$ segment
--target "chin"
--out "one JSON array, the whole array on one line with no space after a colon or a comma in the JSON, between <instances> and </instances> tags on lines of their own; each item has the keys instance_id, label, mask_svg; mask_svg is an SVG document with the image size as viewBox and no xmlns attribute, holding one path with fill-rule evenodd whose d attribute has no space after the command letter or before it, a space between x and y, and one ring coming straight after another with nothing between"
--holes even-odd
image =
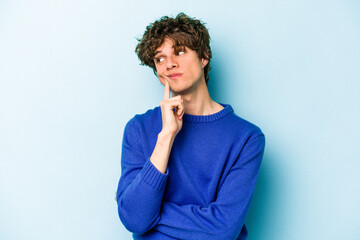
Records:
<instances>
[{"instance_id":1,"label":"chin","mask_svg":"<svg viewBox=\"0 0 360 240\"><path fill-rule=\"evenodd\" d=\"M184 95L190 93L192 88L191 87L189 88L175 88L171 90L177 95Z\"/></svg>"}]
</instances>

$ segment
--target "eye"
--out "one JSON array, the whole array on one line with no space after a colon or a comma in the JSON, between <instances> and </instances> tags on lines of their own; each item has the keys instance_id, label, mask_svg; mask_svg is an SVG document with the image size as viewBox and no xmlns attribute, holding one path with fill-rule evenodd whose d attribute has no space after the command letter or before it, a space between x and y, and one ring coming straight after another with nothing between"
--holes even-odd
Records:
<instances>
[{"instance_id":1,"label":"eye","mask_svg":"<svg viewBox=\"0 0 360 240\"><path fill-rule=\"evenodd\" d=\"M159 63L163 62L164 60L164 58L160 57L161 58L156 58L156 62Z\"/></svg>"},{"instance_id":2,"label":"eye","mask_svg":"<svg viewBox=\"0 0 360 240\"><path fill-rule=\"evenodd\" d=\"M176 54L178 55L182 55L186 52L184 51L180 51Z\"/></svg>"}]
</instances>

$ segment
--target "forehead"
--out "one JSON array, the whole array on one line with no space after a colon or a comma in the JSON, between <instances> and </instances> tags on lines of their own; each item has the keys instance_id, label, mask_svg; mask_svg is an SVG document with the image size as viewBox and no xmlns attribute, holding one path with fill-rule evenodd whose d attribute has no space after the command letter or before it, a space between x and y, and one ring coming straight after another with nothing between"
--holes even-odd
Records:
<instances>
[{"instance_id":1,"label":"forehead","mask_svg":"<svg viewBox=\"0 0 360 240\"><path fill-rule=\"evenodd\" d=\"M177 51L181 51L188 48L185 43L179 42L173 39L166 37L165 37L163 42L154 52L154 56L159 53L170 52L172 53L174 50Z\"/></svg>"},{"instance_id":2,"label":"forehead","mask_svg":"<svg viewBox=\"0 0 360 240\"><path fill-rule=\"evenodd\" d=\"M161 52L166 49L174 49L174 41L168 38L165 38L163 43L155 50L155 55L159 52Z\"/></svg>"}]
</instances>

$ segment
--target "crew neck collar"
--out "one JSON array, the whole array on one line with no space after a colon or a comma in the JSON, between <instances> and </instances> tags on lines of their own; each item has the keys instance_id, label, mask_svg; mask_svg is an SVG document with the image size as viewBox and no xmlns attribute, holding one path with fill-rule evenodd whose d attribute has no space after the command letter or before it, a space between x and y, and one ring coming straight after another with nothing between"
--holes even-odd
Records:
<instances>
[{"instance_id":1,"label":"crew neck collar","mask_svg":"<svg viewBox=\"0 0 360 240\"><path fill-rule=\"evenodd\" d=\"M183 121L190 122L209 122L217 120L234 111L230 104L226 104L218 103L224 107L224 108L218 112L208 115L196 115L186 114L186 112L183 116Z\"/></svg>"}]
</instances>

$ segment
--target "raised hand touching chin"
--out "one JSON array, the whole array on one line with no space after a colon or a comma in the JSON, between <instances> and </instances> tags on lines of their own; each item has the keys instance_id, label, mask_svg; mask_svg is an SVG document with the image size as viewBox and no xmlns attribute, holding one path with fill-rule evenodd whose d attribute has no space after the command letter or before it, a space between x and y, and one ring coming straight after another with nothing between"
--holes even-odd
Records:
<instances>
[{"instance_id":1,"label":"raised hand touching chin","mask_svg":"<svg viewBox=\"0 0 360 240\"><path fill-rule=\"evenodd\" d=\"M168 82L165 78L164 81L164 95L163 99L160 103L162 118L162 132L172 135L175 137L177 133L181 130L183 122L182 118L185 112L183 101L180 95L170 98L170 87Z\"/></svg>"},{"instance_id":2,"label":"raised hand touching chin","mask_svg":"<svg viewBox=\"0 0 360 240\"><path fill-rule=\"evenodd\" d=\"M164 95L163 99L160 103L161 112L162 118L162 129L158 135L157 141L153 152L150 158L150 160L153 164L160 172L165 173L166 171L170 153L174 140L176 136L182 127L183 121L182 117L185 112L183 101L180 95L170 98L170 87L168 81L164 80L165 86L164 91Z\"/></svg>"}]
</instances>

